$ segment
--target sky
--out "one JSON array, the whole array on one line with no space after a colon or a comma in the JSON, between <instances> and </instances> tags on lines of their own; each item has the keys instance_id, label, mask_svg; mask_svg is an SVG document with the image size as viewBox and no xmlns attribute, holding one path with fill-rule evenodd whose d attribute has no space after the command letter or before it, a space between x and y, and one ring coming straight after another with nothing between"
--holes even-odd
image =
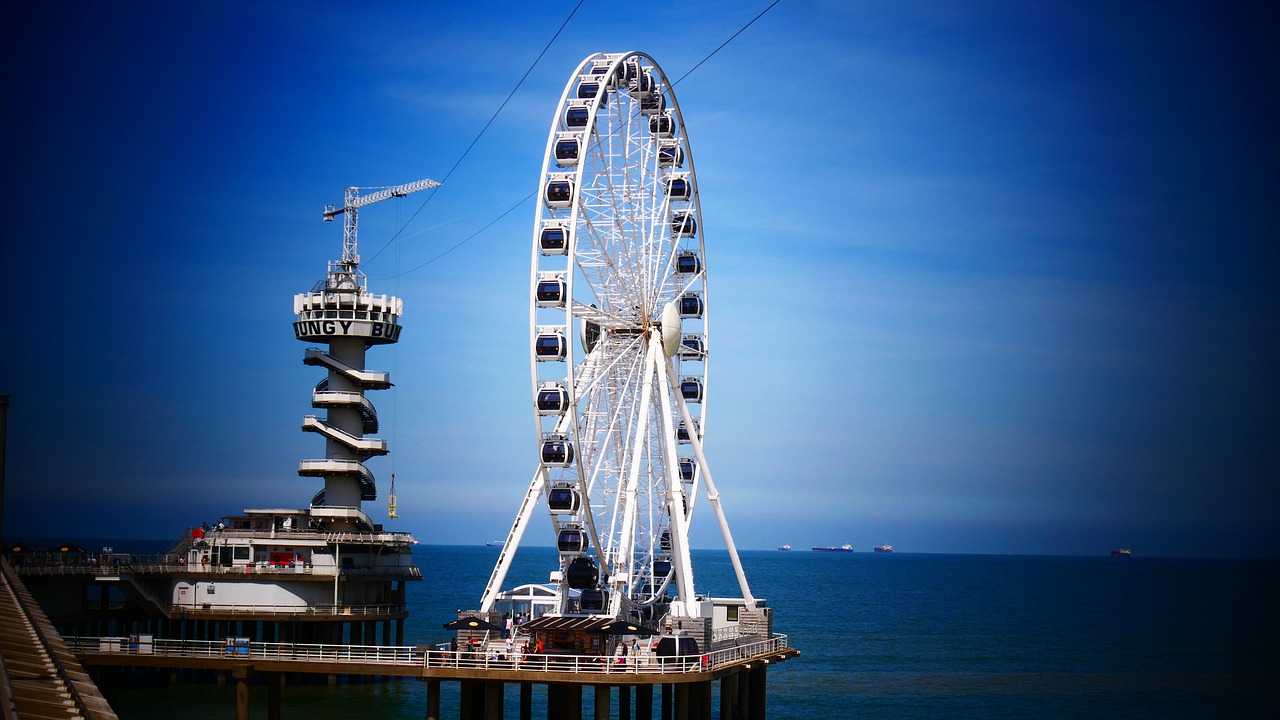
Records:
<instances>
[{"instance_id":1,"label":"sky","mask_svg":"<svg viewBox=\"0 0 1280 720\"><path fill-rule=\"evenodd\" d=\"M341 252L341 226L320 219L346 186L385 186L434 177L443 187L362 210L359 245L372 290L405 299L402 342L369 352L368 367L390 371L396 389L371 393L393 454L369 461L383 495L365 509L427 544L477 544L505 537L535 467L537 447L529 388L529 266L535 190L556 101L578 62L594 52L645 51L675 80L701 192L712 332L705 449L738 548L892 543L897 551L1096 555L1121 546L1147 556L1280 556L1280 250L1280 56L1280 12L1265 2L781 2L743 30L768 2L690 1L621 14L614 4L585 0L547 49L577 2L477 3L157 3L19 4L3 27L7 118L3 253L10 277L0 339L0 394L9 394L5 537L166 537L246 507L305 507L320 481L296 476L298 460L323 455L323 439L299 429L321 370L301 364L306 345L292 338L292 295L309 290ZM707 505L693 527L695 547L724 547ZM385 519L385 496L394 471L400 519Z\"/></svg>"}]
</instances>

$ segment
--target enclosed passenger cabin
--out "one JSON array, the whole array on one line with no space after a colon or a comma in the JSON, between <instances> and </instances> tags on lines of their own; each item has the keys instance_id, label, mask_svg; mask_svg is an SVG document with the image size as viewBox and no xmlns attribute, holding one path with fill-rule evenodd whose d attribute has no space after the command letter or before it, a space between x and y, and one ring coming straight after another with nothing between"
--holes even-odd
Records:
<instances>
[{"instance_id":1,"label":"enclosed passenger cabin","mask_svg":"<svg viewBox=\"0 0 1280 720\"><path fill-rule=\"evenodd\" d=\"M655 92L656 88L656 83L652 75L648 70L639 71L632 81L631 86L637 97L644 98L652 96Z\"/></svg>"},{"instance_id":2,"label":"enclosed passenger cabin","mask_svg":"<svg viewBox=\"0 0 1280 720\"><path fill-rule=\"evenodd\" d=\"M585 551L588 546L587 534L580 526L570 525L561 529L557 536L557 548L560 553L566 553L579 554Z\"/></svg>"},{"instance_id":3,"label":"enclosed passenger cabin","mask_svg":"<svg viewBox=\"0 0 1280 720\"><path fill-rule=\"evenodd\" d=\"M684 201L689 200L692 196L692 186L685 175L681 174L677 174L669 177L665 188L668 199L674 201Z\"/></svg>"},{"instance_id":4,"label":"enclosed passenger cabin","mask_svg":"<svg viewBox=\"0 0 1280 720\"><path fill-rule=\"evenodd\" d=\"M671 226L673 235L680 237L692 237L696 235L697 231L697 222L693 213L688 211L676 211L672 213Z\"/></svg>"},{"instance_id":5,"label":"enclosed passenger cabin","mask_svg":"<svg viewBox=\"0 0 1280 720\"><path fill-rule=\"evenodd\" d=\"M672 552L672 543L671 534L669 529L664 529L661 534L659 540L659 547L662 552L668 554Z\"/></svg>"},{"instance_id":6,"label":"enclosed passenger cabin","mask_svg":"<svg viewBox=\"0 0 1280 720\"><path fill-rule=\"evenodd\" d=\"M699 378L693 377L684 377L680 383L680 390L682 398L688 402L692 402L701 403L703 399L703 383Z\"/></svg>"},{"instance_id":7,"label":"enclosed passenger cabin","mask_svg":"<svg viewBox=\"0 0 1280 720\"><path fill-rule=\"evenodd\" d=\"M649 116L659 115L665 113L666 109L666 105L665 96L658 94L654 94L650 96L640 98L639 103L640 111L642 115Z\"/></svg>"},{"instance_id":8,"label":"enclosed passenger cabin","mask_svg":"<svg viewBox=\"0 0 1280 720\"><path fill-rule=\"evenodd\" d=\"M548 508L552 514L570 514L577 513L580 508L580 497L577 491L569 486L562 485L552 487L548 492Z\"/></svg>"},{"instance_id":9,"label":"enclosed passenger cabin","mask_svg":"<svg viewBox=\"0 0 1280 720\"><path fill-rule=\"evenodd\" d=\"M599 571L593 558L586 556L577 556L570 562L565 572L565 578L570 588L580 590L599 587Z\"/></svg>"},{"instance_id":10,"label":"enclosed passenger cabin","mask_svg":"<svg viewBox=\"0 0 1280 720\"><path fill-rule=\"evenodd\" d=\"M569 408L569 395L566 388L561 383L549 382L540 386L536 395L535 405L539 415L557 415L562 414Z\"/></svg>"},{"instance_id":11,"label":"enclosed passenger cabin","mask_svg":"<svg viewBox=\"0 0 1280 720\"><path fill-rule=\"evenodd\" d=\"M679 274L696 274L701 271L701 262L697 253L692 251L686 251L681 253L677 258L676 265L676 272Z\"/></svg>"},{"instance_id":12,"label":"enclosed passenger cabin","mask_svg":"<svg viewBox=\"0 0 1280 720\"><path fill-rule=\"evenodd\" d=\"M682 167L684 163L684 153L683 149L679 144L673 143L663 143L658 150L658 162L661 167Z\"/></svg>"},{"instance_id":13,"label":"enclosed passenger cabin","mask_svg":"<svg viewBox=\"0 0 1280 720\"><path fill-rule=\"evenodd\" d=\"M608 602L608 593L606 589L602 588L586 588L581 591L579 599L579 609L584 613L598 613L606 610Z\"/></svg>"},{"instance_id":14,"label":"enclosed passenger cabin","mask_svg":"<svg viewBox=\"0 0 1280 720\"><path fill-rule=\"evenodd\" d=\"M662 559L658 559L653 561L652 570L652 575L655 580L660 582L672 573L672 563L668 560Z\"/></svg>"},{"instance_id":15,"label":"enclosed passenger cabin","mask_svg":"<svg viewBox=\"0 0 1280 720\"><path fill-rule=\"evenodd\" d=\"M678 464L678 469L680 477L683 482L693 482L696 473L697 463L695 458L680 458Z\"/></svg>"},{"instance_id":16,"label":"enclosed passenger cabin","mask_svg":"<svg viewBox=\"0 0 1280 720\"><path fill-rule=\"evenodd\" d=\"M569 105L565 110L564 121L565 127L571 129L578 129L585 128L589 122L590 114L590 107L585 103Z\"/></svg>"},{"instance_id":17,"label":"enclosed passenger cabin","mask_svg":"<svg viewBox=\"0 0 1280 720\"><path fill-rule=\"evenodd\" d=\"M551 467L569 467L574 461L574 450L571 442L560 436L550 436L542 443L541 454L542 464Z\"/></svg>"},{"instance_id":18,"label":"enclosed passenger cabin","mask_svg":"<svg viewBox=\"0 0 1280 720\"><path fill-rule=\"evenodd\" d=\"M669 113L662 113L650 117L649 126L651 134L663 138L667 138L672 137L674 130L674 121L672 117Z\"/></svg>"},{"instance_id":19,"label":"enclosed passenger cabin","mask_svg":"<svg viewBox=\"0 0 1280 720\"><path fill-rule=\"evenodd\" d=\"M557 165L564 167L571 167L577 164L579 157L581 143L577 135L566 135L558 138L554 147L554 154Z\"/></svg>"},{"instance_id":20,"label":"enclosed passenger cabin","mask_svg":"<svg viewBox=\"0 0 1280 720\"><path fill-rule=\"evenodd\" d=\"M694 360L699 360L704 358L706 354L706 343L700 335L692 334L682 336L679 357L683 359Z\"/></svg>"},{"instance_id":21,"label":"enclosed passenger cabin","mask_svg":"<svg viewBox=\"0 0 1280 720\"><path fill-rule=\"evenodd\" d=\"M678 443L687 444L691 442L690 434L685 422L682 420L677 429L676 434ZM694 422L694 432L700 434L700 429L696 419Z\"/></svg>"},{"instance_id":22,"label":"enclosed passenger cabin","mask_svg":"<svg viewBox=\"0 0 1280 720\"><path fill-rule=\"evenodd\" d=\"M696 293L685 293L680 297L679 304L679 314L681 318L700 318L703 314L704 308L704 304L700 296Z\"/></svg>"},{"instance_id":23,"label":"enclosed passenger cabin","mask_svg":"<svg viewBox=\"0 0 1280 720\"><path fill-rule=\"evenodd\" d=\"M540 332L536 337L534 350L537 361L563 361L567 354L567 343L563 334L559 329L554 331Z\"/></svg>"},{"instance_id":24,"label":"enclosed passenger cabin","mask_svg":"<svg viewBox=\"0 0 1280 720\"><path fill-rule=\"evenodd\" d=\"M535 300L537 305L541 307L564 307L567 294L567 284L563 275L559 273L545 273L540 275L535 288Z\"/></svg>"},{"instance_id":25,"label":"enclosed passenger cabin","mask_svg":"<svg viewBox=\"0 0 1280 720\"><path fill-rule=\"evenodd\" d=\"M568 228L564 225L557 222L545 224L539 232L539 243L542 255L546 256L567 254L568 244Z\"/></svg>"},{"instance_id":26,"label":"enclosed passenger cabin","mask_svg":"<svg viewBox=\"0 0 1280 720\"><path fill-rule=\"evenodd\" d=\"M638 60L631 60L620 64L615 80L619 87L626 86L631 86L640 73L640 65Z\"/></svg>"},{"instance_id":27,"label":"enclosed passenger cabin","mask_svg":"<svg viewBox=\"0 0 1280 720\"><path fill-rule=\"evenodd\" d=\"M600 92L602 85L598 80L584 80L579 83L577 90L577 97L580 99L594 99ZM607 92L605 96L602 100L602 104L607 102Z\"/></svg>"},{"instance_id":28,"label":"enclosed passenger cabin","mask_svg":"<svg viewBox=\"0 0 1280 720\"><path fill-rule=\"evenodd\" d=\"M567 175L558 175L553 177L547 182L544 194L545 203L550 208L565 208L571 205L573 197L573 179Z\"/></svg>"},{"instance_id":29,"label":"enclosed passenger cabin","mask_svg":"<svg viewBox=\"0 0 1280 720\"><path fill-rule=\"evenodd\" d=\"M583 320L580 326L580 338L582 347L585 353L590 354L593 350L601 337L601 329L599 324L593 321Z\"/></svg>"}]
</instances>

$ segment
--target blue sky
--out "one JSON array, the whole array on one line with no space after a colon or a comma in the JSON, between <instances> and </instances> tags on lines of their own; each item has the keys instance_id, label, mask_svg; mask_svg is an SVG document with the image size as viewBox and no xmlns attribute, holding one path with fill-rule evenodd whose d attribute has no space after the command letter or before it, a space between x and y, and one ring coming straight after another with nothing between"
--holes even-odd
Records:
<instances>
[{"instance_id":1,"label":"blue sky","mask_svg":"<svg viewBox=\"0 0 1280 720\"><path fill-rule=\"evenodd\" d=\"M676 87L696 162L706 236L713 352L706 448L739 547L893 543L900 551L1095 554L1124 545L1143 555L1280 555L1279 363L1280 111L1277 11L1260 3L807 2L784 0ZM428 543L476 543L503 538L536 462L527 365L531 201L470 238L535 189L555 101L577 62L595 51L643 50L680 78L766 6L724 1L652 6L625 18L614 5L588 0L468 156L449 172L576 3L542 3L515 11L501 3L179 3L89 4L74 11L27 4L4 27L8 118L4 249L10 276L0 377L10 404L6 536L165 536L244 507L303 506L319 484L296 476L297 460L322 454L322 439L298 429L319 371L304 366L290 327L293 294L309 290L341 248L341 228L319 218L347 187L446 179L440 191L382 203L361 213L361 248L372 289L405 298L403 342L370 353L369 367L391 371L397 389L374 394L394 455L370 462L384 494L395 471L401 518L387 523ZM721 545L707 511L695 523L697 546Z\"/></svg>"}]
</instances>

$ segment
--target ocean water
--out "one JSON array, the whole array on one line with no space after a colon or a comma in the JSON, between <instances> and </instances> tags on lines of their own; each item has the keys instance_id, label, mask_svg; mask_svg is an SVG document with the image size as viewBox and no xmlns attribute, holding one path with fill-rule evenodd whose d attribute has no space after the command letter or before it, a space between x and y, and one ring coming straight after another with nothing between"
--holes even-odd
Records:
<instances>
[{"instance_id":1,"label":"ocean water","mask_svg":"<svg viewBox=\"0 0 1280 720\"><path fill-rule=\"evenodd\" d=\"M1253 560L895 554L756 551L741 555L753 593L774 608L775 631L785 633L803 655L769 669L768 717L776 720L994 718L1280 718L1280 618L1273 595L1280 584L1280 562ZM462 609L476 607L497 555L497 548L425 546L415 552L428 580L410 584L406 643L444 642L450 636L441 626ZM290 685L284 688L284 720L425 717L425 685L414 679L340 686ZM124 688L114 706L124 720L227 718L234 707L233 687L187 684ZM694 551L695 577L701 595L740 595L731 565L724 551ZM521 549L506 585L545 581L556 556L551 548ZM444 684L443 717L456 717L456 685ZM265 688L251 689L255 716L265 716ZM515 686L506 701L507 717L516 717ZM588 690L584 717L592 717Z\"/></svg>"}]
</instances>

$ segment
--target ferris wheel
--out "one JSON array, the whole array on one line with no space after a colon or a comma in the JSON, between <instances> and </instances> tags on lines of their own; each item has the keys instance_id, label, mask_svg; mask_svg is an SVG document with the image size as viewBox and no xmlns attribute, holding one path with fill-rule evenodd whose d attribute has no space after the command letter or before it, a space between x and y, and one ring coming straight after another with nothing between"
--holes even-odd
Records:
<instances>
[{"instance_id":1,"label":"ferris wheel","mask_svg":"<svg viewBox=\"0 0 1280 720\"><path fill-rule=\"evenodd\" d=\"M538 451L538 467L481 603L489 608L530 518L541 508L550 518L561 565L552 578L559 586L560 611L616 616L642 608L694 602L694 591L689 552L689 526L700 484L712 488L702 452L707 416L709 313L706 257L697 184L688 136L670 82L651 56L635 52L589 55L572 74L560 98L547 141L533 231L530 282L530 352L532 415ZM717 501L713 501L737 568L737 558Z\"/></svg>"}]
</instances>

